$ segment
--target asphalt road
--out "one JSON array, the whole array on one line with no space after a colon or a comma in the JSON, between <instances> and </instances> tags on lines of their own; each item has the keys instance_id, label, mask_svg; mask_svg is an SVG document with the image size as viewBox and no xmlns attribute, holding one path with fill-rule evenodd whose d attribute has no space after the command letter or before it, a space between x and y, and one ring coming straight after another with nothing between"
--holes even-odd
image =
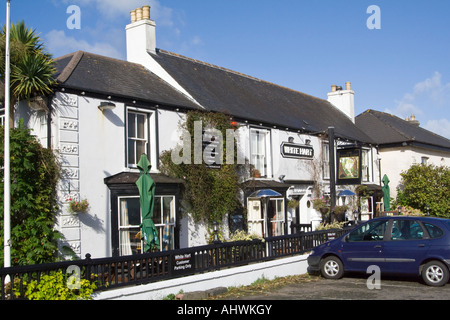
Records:
<instances>
[{"instance_id":1,"label":"asphalt road","mask_svg":"<svg viewBox=\"0 0 450 320\"><path fill-rule=\"evenodd\" d=\"M269 292L263 295L250 295L238 298L237 300L372 300L450 300L450 283L443 287L436 288L427 286L415 278L381 278L380 289L374 289L370 290L367 285L367 277L359 275L351 275L339 280L327 280L319 277L314 281L288 285L280 289Z\"/></svg>"}]
</instances>

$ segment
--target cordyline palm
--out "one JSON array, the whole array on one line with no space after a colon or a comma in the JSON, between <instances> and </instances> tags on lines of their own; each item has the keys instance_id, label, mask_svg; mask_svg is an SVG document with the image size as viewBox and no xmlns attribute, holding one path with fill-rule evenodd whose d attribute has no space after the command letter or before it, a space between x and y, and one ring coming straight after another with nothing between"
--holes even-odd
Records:
<instances>
[{"instance_id":1,"label":"cordyline palm","mask_svg":"<svg viewBox=\"0 0 450 320\"><path fill-rule=\"evenodd\" d=\"M44 97L53 91L51 88L55 83L54 74L56 72L53 61L50 54L46 53L44 47L40 38L33 29L25 27L25 22L21 21L11 26L10 35L11 84L10 88L11 92L10 113L10 126L13 127L14 121L14 107L17 102L21 100L29 100L36 97ZM5 75L5 52L6 28L5 26L0 34L0 45L2 58L0 64L0 71L3 84ZM4 96L4 84L1 90L3 99Z\"/></svg>"}]
</instances>

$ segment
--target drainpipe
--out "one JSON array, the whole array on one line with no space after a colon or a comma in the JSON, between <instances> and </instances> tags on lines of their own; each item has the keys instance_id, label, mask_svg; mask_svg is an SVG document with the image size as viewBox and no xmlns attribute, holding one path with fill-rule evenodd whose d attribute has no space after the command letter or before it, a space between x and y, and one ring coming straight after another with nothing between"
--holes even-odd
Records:
<instances>
[{"instance_id":1,"label":"drainpipe","mask_svg":"<svg viewBox=\"0 0 450 320\"><path fill-rule=\"evenodd\" d=\"M51 142L52 130L51 128L52 124L52 103L54 95L50 94L47 99L47 106L48 110L47 119L47 149L52 150L52 140Z\"/></svg>"}]
</instances>

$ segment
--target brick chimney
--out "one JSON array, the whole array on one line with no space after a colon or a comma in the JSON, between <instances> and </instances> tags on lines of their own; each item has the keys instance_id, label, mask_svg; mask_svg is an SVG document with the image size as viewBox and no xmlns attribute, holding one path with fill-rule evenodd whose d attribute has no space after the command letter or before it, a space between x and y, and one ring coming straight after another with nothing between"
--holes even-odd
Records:
<instances>
[{"instance_id":1,"label":"brick chimney","mask_svg":"<svg viewBox=\"0 0 450 320\"><path fill-rule=\"evenodd\" d=\"M142 56L156 52L156 25L154 21L150 19L150 6L147 5L130 12L131 22L126 26L127 48L127 60L131 62L142 63L146 58Z\"/></svg>"},{"instance_id":2,"label":"brick chimney","mask_svg":"<svg viewBox=\"0 0 450 320\"><path fill-rule=\"evenodd\" d=\"M330 93L328 93L328 101L341 111L355 124L355 92L351 88L351 83L347 81L345 89L344 91L341 86L333 85Z\"/></svg>"}]
</instances>

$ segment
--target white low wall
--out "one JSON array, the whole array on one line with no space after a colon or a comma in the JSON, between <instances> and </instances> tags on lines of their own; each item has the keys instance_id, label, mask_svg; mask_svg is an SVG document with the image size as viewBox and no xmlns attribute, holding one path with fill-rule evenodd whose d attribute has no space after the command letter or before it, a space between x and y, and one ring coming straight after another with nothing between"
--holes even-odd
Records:
<instances>
[{"instance_id":1,"label":"white low wall","mask_svg":"<svg viewBox=\"0 0 450 320\"><path fill-rule=\"evenodd\" d=\"M308 255L301 255L272 261L239 267L197 275L180 278L148 284L147 285L133 286L109 291L99 292L94 296L94 300L160 300L171 294L177 294L181 291L186 292L190 292L207 290L219 287L235 287L248 285L263 277L271 280L277 277L282 277L295 275L299 275L307 273L307 259Z\"/></svg>"}]
</instances>

